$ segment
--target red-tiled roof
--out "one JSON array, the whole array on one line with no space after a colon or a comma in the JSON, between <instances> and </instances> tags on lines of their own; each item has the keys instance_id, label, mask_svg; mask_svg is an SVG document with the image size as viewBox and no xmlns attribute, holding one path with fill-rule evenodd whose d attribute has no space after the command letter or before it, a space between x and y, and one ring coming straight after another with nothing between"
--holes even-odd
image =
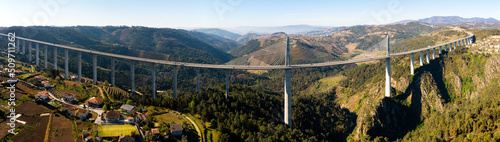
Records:
<instances>
[{"instance_id":1,"label":"red-tiled roof","mask_svg":"<svg viewBox=\"0 0 500 142\"><path fill-rule=\"evenodd\" d=\"M103 100L100 98L93 97L87 100L87 101L92 103L97 104Z\"/></svg>"},{"instance_id":2,"label":"red-tiled roof","mask_svg":"<svg viewBox=\"0 0 500 142\"><path fill-rule=\"evenodd\" d=\"M75 95L68 92L65 93L63 93L62 96L69 97L73 97Z\"/></svg>"},{"instance_id":3,"label":"red-tiled roof","mask_svg":"<svg viewBox=\"0 0 500 142\"><path fill-rule=\"evenodd\" d=\"M23 73L25 71L19 70L15 70L15 73Z\"/></svg>"},{"instance_id":4,"label":"red-tiled roof","mask_svg":"<svg viewBox=\"0 0 500 142\"><path fill-rule=\"evenodd\" d=\"M86 109L80 108L79 111L81 113L86 113L90 110Z\"/></svg>"},{"instance_id":5,"label":"red-tiled roof","mask_svg":"<svg viewBox=\"0 0 500 142\"><path fill-rule=\"evenodd\" d=\"M173 124L170 126L170 130L173 132L178 131L182 131L183 129L181 124Z\"/></svg>"},{"instance_id":6,"label":"red-tiled roof","mask_svg":"<svg viewBox=\"0 0 500 142\"><path fill-rule=\"evenodd\" d=\"M160 134L158 128L153 128L155 129L151 129L151 131L153 135L157 135Z\"/></svg>"},{"instance_id":7,"label":"red-tiled roof","mask_svg":"<svg viewBox=\"0 0 500 142\"><path fill-rule=\"evenodd\" d=\"M116 111L108 111L106 114L106 119L119 119L120 117L120 113Z\"/></svg>"},{"instance_id":8,"label":"red-tiled roof","mask_svg":"<svg viewBox=\"0 0 500 142\"><path fill-rule=\"evenodd\" d=\"M76 107L76 106L65 103L64 102L61 106L66 108L72 112L78 109L78 107Z\"/></svg>"},{"instance_id":9,"label":"red-tiled roof","mask_svg":"<svg viewBox=\"0 0 500 142\"><path fill-rule=\"evenodd\" d=\"M42 91L38 92L38 96L39 95L47 97L49 96L49 92L47 91Z\"/></svg>"},{"instance_id":10,"label":"red-tiled roof","mask_svg":"<svg viewBox=\"0 0 500 142\"><path fill-rule=\"evenodd\" d=\"M44 78L46 77L42 75L38 75L34 77L35 79L40 78Z\"/></svg>"},{"instance_id":11,"label":"red-tiled roof","mask_svg":"<svg viewBox=\"0 0 500 142\"><path fill-rule=\"evenodd\" d=\"M147 120L147 119L146 115L142 113L138 113L137 116L140 120Z\"/></svg>"}]
</instances>

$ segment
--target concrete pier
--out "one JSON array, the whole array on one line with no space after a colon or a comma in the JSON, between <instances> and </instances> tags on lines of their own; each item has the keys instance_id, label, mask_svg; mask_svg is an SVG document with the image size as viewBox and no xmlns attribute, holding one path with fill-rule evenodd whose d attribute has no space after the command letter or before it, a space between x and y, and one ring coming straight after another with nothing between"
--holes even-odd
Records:
<instances>
[{"instance_id":1,"label":"concrete pier","mask_svg":"<svg viewBox=\"0 0 500 142\"><path fill-rule=\"evenodd\" d=\"M36 58L35 64L36 62L36 66L39 66L39 43L36 43L36 48L35 46L36 50L36 53L35 51L36 55L34 56L36 56L35 60Z\"/></svg>"},{"instance_id":2,"label":"concrete pier","mask_svg":"<svg viewBox=\"0 0 500 142\"><path fill-rule=\"evenodd\" d=\"M291 73L290 69L285 69L285 73L284 92L284 121L291 129L292 125L292 108L291 99L292 95L291 88ZM285 64L286 66L290 66L290 54L289 37L287 37L286 40L286 49Z\"/></svg>"},{"instance_id":3,"label":"concrete pier","mask_svg":"<svg viewBox=\"0 0 500 142\"><path fill-rule=\"evenodd\" d=\"M284 86L285 88L284 93L285 91L284 98L285 99L284 103L285 109L284 107L285 115L285 124L286 124L290 127L292 127L292 108L291 99L292 95L291 88L291 71L288 69L286 69L285 72L285 82Z\"/></svg>"},{"instance_id":4,"label":"concrete pier","mask_svg":"<svg viewBox=\"0 0 500 142\"><path fill-rule=\"evenodd\" d=\"M177 67L174 67L173 74L173 98L177 97Z\"/></svg>"},{"instance_id":5,"label":"concrete pier","mask_svg":"<svg viewBox=\"0 0 500 142\"><path fill-rule=\"evenodd\" d=\"M423 66L424 62L423 64L423 57L424 59L423 54L424 54L423 51L420 51L420 66Z\"/></svg>"},{"instance_id":6,"label":"concrete pier","mask_svg":"<svg viewBox=\"0 0 500 142\"><path fill-rule=\"evenodd\" d=\"M23 40L22 53L23 54L25 54L25 52L26 40Z\"/></svg>"},{"instance_id":7,"label":"concrete pier","mask_svg":"<svg viewBox=\"0 0 500 142\"><path fill-rule=\"evenodd\" d=\"M450 43L449 46L449 51L452 51L452 44L454 43Z\"/></svg>"},{"instance_id":8,"label":"concrete pier","mask_svg":"<svg viewBox=\"0 0 500 142\"><path fill-rule=\"evenodd\" d=\"M433 58L432 59L434 60L436 56L436 48L433 48L433 57L432 55Z\"/></svg>"},{"instance_id":9,"label":"concrete pier","mask_svg":"<svg viewBox=\"0 0 500 142\"><path fill-rule=\"evenodd\" d=\"M44 45L44 68L47 69L49 68L47 67L48 65L48 46L46 45Z\"/></svg>"},{"instance_id":10,"label":"concrete pier","mask_svg":"<svg viewBox=\"0 0 500 142\"><path fill-rule=\"evenodd\" d=\"M54 70L57 70L57 47L55 46L53 46L54 50L54 61L53 66L54 64Z\"/></svg>"},{"instance_id":11,"label":"concrete pier","mask_svg":"<svg viewBox=\"0 0 500 142\"><path fill-rule=\"evenodd\" d=\"M64 57L65 65L65 79L69 79L69 64L68 61L69 63L68 59L69 61L68 49L65 49L65 59Z\"/></svg>"},{"instance_id":12,"label":"concrete pier","mask_svg":"<svg viewBox=\"0 0 500 142\"><path fill-rule=\"evenodd\" d=\"M152 98L154 99L156 95L156 64L153 63L152 66L152 89L151 87L152 93Z\"/></svg>"},{"instance_id":13,"label":"concrete pier","mask_svg":"<svg viewBox=\"0 0 500 142\"><path fill-rule=\"evenodd\" d=\"M427 63L430 63L430 49L427 49L427 54L426 59Z\"/></svg>"},{"instance_id":14,"label":"concrete pier","mask_svg":"<svg viewBox=\"0 0 500 142\"><path fill-rule=\"evenodd\" d=\"M196 82L197 86L196 87L196 92L199 93L200 91L200 69L197 69L196 72L197 73Z\"/></svg>"},{"instance_id":15,"label":"concrete pier","mask_svg":"<svg viewBox=\"0 0 500 142\"><path fill-rule=\"evenodd\" d=\"M115 83L115 58L113 57L111 57L111 68L110 66L111 70L111 85L113 86L117 85Z\"/></svg>"},{"instance_id":16,"label":"concrete pier","mask_svg":"<svg viewBox=\"0 0 500 142\"><path fill-rule=\"evenodd\" d=\"M442 46L439 46L439 53L441 56L442 52Z\"/></svg>"},{"instance_id":17,"label":"concrete pier","mask_svg":"<svg viewBox=\"0 0 500 142\"><path fill-rule=\"evenodd\" d=\"M17 39L16 41L15 50L16 48L16 53L19 53L20 48L19 50L20 44L20 39Z\"/></svg>"},{"instance_id":18,"label":"concrete pier","mask_svg":"<svg viewBox=\"0 0 500 142\"><path fill-rule=\"evenodd\" d=\"M414 53L411 53L411 75L414 75Z\"/></svg>"},{"instance_id":19,"label":"concrete pier","mask_svg":"<svg viewBox=\"0 0 500 142\"><path fill-rule=\"evenodd\" d=\"M447 44L445 44L444 47L444 51L447 51Z\"/></svg>"},{"instance_id":20,"label":"concrete pier","mask_svg":"<svg viewBox=\"0 0 500 142\"><path fill-rule=\"evenodd\" d=\"M225 94L227 99L229 95L229 72L227 69L226 74L226 93Z\"/></svg>"},{"instance_id":21,"label":"concrete pier","mask_svg":"<svg viewBox=\"0 0 500 142\"><path fill-rule=\"evenodd\" d=\"M391 97L391 70L390 63L391 65L390 60L391 60L390 57L390 39L389 34L387 34L387 56L389 56L387 59L386 57L386 76L385 93L385 97Z\"/></svg>"},{"instance_id":22,"label":"concrete pier","mask_svg":"<svg viewBox=\"0 0 500 142\"><path fill-rule=\"evenodd\" d=\"M131 94L134 94L135 92L135 61L132 60L130 66L131 83Z\"/></svg>"},{"instance_id":23,"label":"concrete pier","mask_svg":"<svg viewBox=\"0 0 500 142\"><path fill-rule=\"evenodd\" d=\"M82 67L81 60L82 62L81 53L79 50L78 55L78 82L81 82L82 74Z\"/></svg>"},{"instance_id":24,"label":"concrete pier","mask_svg":"<svg viewBox=\"0 0 500 142\"><path fill-rule=\"evenodd\" d=\"M30 42L29 41L28 52L29 63L31 66L32 62L32 53L31 55L32 51L32 43Z\"/></svg>"},{"instance_id":25,"label":"concrete pier","mask_svg":"<svg viewBox=\"0 0 500 142\"><path fill-rule=\"evenodd\" d=\"M97 55L95 54L93 54L93 84L97 84Z\"/></svg>"}]
</instances>

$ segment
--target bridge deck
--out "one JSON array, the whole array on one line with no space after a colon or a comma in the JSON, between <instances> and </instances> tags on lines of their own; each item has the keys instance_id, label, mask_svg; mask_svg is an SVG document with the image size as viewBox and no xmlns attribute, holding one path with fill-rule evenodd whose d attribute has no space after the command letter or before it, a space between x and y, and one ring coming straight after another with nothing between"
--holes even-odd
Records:
<instances>
[{"instance_id":1,"label":"bridge deck","mask_svg":"<svg viewBox=\"0 0 500 142\"><path fill-rule=\"evenodd\" d=\"M91 50L78 48L69 46L56 44L47 42L30 39L16 36L16 38L36 43L48 45L66 49L77 51L104 56L124 59L142 62L168 65L177 66L182 66L198 68L224 69L250 70L273 70L275 69L280 70L285 69L304 68L321 67L339 65L355 63L371 61L376 60L387 59L385 58L400 56L427 50L428 49L438 48L440 46L448 45L455 42L474 36L472 33L468 32L469 36L467 37L441 44L424 48L409 51L398 53L388 56L382 56L360 59L349 60L341 61L336 61L320 63L303 64L299 64L288 66L260 66L238 65L226 65L204 64L196 63L178 62L163 60L152 59L136 57L122 55ZM1 36L7 36L7 34L0 33Z\"/></svg>"}]
</instances>

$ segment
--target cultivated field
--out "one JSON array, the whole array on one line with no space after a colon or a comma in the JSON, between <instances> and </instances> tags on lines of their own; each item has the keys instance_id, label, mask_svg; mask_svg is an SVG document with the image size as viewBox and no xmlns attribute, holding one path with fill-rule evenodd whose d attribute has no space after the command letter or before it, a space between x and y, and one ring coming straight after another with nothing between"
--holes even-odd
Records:
<instances>
[{"instance_id":1,"label":"cultivated field","mask_svg":"<svg viewBox=\"0 0 500 142\"><path fill-rule=\"evenodd\" d=\"M17 109L15 109L17 113L20 113L24 115L37 115L45 113L49 113L50 111L50 110L44 107L33 102L25 102L20 105L15 108Z\"/></svg>"},{"instance_id":2,"label":"cultivated field","mask_svg":"<svg viewBox=\"0 0 500 142\"><path fill-rule=\"evenodd\" d=\"M130 136L134 131L137 135L137 130L135 126L136 125L99 125L98 128L98 136L103 137L116 137L121 135L121 134L125 135L129 135Z\"/></svg>"},{"instance_id":3,"label":"cultivated field","mask_svg":"<svg viewBox=\"0 0 500 142\"><path fill-rule=\"evenodd\" d=\"M51 129L50 130L49 141L56 142L73 142L74 140L73 134L71 121L66 118L63 116L53 116L52 119Z\"/></svg>"},{"instance_id":4,"label":"cultivated field","mask_svg":"<svg viewBox=\"0 0 500 142\"><path fill-rule=\"evenodd\" d=\"M17 119L27 122L25 125L16 122L16 126L21 126L25 127L21 129L21 133L20 131L19 134L13 136L9 139L15 142L28 142L43 141L45 137L45 133L46 131L49 118L48 116L42 117L29 117L24 115L20 117Z\"/></svg>"}]
</instances>

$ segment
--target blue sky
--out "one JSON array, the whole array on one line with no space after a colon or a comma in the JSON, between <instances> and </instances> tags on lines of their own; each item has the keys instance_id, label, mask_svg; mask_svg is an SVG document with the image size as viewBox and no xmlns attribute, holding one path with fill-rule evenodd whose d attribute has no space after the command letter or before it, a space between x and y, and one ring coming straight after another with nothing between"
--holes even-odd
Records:
<instances>
[{"instance_id":1,"label":"blue sky","mask_svg":"<svg viewBox=\"0 0 500 142\"><path fill-rule=\"evenodd\" d=\"M18 26L41 25L64 26L84 25L97 26L116 25L180 28L188 28L211 27L226 28L242 26L256 26L263 27L305 24L309 25L330 26L346 26L370 24L385 24L408 19L417 19L435 16L452 16L493 18L500 19L500 0L478 0L474 1L466 0L359 0L318 0L314 1L298 0L168 0L133 1L129 0L11 0L4 0L0 6L0 26Z\"/></svg>"}]
</instances>

